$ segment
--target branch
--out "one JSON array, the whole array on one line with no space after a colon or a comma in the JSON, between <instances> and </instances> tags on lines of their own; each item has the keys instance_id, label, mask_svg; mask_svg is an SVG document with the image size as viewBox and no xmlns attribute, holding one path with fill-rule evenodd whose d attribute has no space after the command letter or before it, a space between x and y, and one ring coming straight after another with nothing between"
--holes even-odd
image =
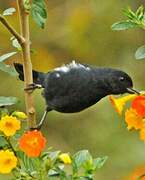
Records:
<instances>
[{"instance_id":1,"label":"branch","mask_svg":"<svg viewBox=\"0 0 145 180\"><path fill-rule=\"evenodd\" d=\"M29 24L29 11L25 9L23 2L23 0L17 0L18 9L20 22L21 34L21 36L23 36L25 40L22 47L23 63L24 75L25 87L26 89L28 85L33 83L32 68L30 52L30 41ZM34 106L34 102L33 97L31 92L27 91L25 91L25 99L26 109L29 121L28 120L29 126L29 128L31 128L35 127L36 123L35 110Z\"/></svg>"},{"instance_id":2,"label":"branch","mask_svg":"<svg viewBox=\"0 0 145 180\"><path fill-rule=\"evenodd\" d=\"M14 29L4 17L0 14L0 21L7 29L18 41L21 46L22 46L22 45L25 41L25 39Z\"/></svg>"}]
</instances>

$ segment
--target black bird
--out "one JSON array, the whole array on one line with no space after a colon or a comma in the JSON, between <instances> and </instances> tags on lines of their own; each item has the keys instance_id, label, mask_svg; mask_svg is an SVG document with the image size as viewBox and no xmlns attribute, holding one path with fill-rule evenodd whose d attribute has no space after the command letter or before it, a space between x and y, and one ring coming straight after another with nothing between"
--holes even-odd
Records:
<instances>
[{"instance_id":1,"label":"black bird","mask_svg":"<svg viewBox=\"0 0 145 180\"><path fill-rule=\"evenodd\" d=\"M96 103L105 96L113 94L134 93L139 93L131 87L134 85L130 76L124 72L120 70L109 68L102 68L84 64L77 63L73 60L72 63L57 68L47 73L33 71L33 76L34 84L30 85L26 90L34 89L41 86L44 90L43 91L43 96L45 99L47 107L42 119L38 127L39 129L42 125L42 123L46 117L48 111L55 110L59 112L66 113L74 113L79 112L87 108ZM19 74L19 79L24 81L23 69L22 65L15 63L14 65L16 70Z\"/></svg>"}]
</instances>

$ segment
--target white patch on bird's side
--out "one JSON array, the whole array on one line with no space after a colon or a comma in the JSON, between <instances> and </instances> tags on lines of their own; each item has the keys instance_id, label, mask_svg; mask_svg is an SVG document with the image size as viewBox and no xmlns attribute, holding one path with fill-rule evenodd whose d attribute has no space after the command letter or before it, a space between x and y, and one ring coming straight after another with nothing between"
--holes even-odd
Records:
<instances>
[{"instance_id":1,"label":"white patch on bird's side","mask_svg":"<svg viewBox=\"0 0 145 180\"><path fill-rule=\"evenodd\" d=\"M83 68L87 70L90 70L90 68L83 65L79 63L76 63L74 59L70 64L67 64L57 68L55 68L55 71L59 71L67 73L68 72L72 69L74 68L78 69L79 68Z\"/></svg>"},{"instance_id":2,"label":"white patch on bird's side","mask_svg":"<svg viewBox=\"0 0 145 180\"><path fill-rule=\"evenodd\" d=\"M61 67L55 68L55 71L58 71L65 72L65 73L69 71L70 70L67 66L63 66Z\"/></svg>"},{"instance_id":3,"label":"white patch on bird's side","mask_svg":"<svg viewBox=\"0 0 145 180\"><path fill-rule=\"evenodd\" d=\"M70 64L66 65L69 66L71 68L78 68L79 64L74 61L76 60L73 60Z\"/></svg>"},{"instance_id":4,"label":"white patch on bird's side","mask_svg":"<svg viewBox=\"0 0 145 180\"><path fill-rule=\"evenodd\" d=\"M60 74L58 73L56 73L56 77L59 78L60 76Z\"/></svg>"},{"instance_id":5,"label":"white patch on bird's side","mask_svg":"<svg viewBox=\"0 0 145 180\"><path fill-rule=\"evenodd\" d=\"M79 63L76 63L74 59L70 64L66 65L67 66L70 68L85 68L85 66Z\"/></svg>"},{"instance_id":6,"label":"white patch on bird's side","mask_svg":"<svg viewBox=\"0 0 145 180\"><path fill-rule=\"evenodd\" d=\"M85 66L86 70L90 71L91 70L90 67L86 67Z\"/></svg>"}]
</instances>

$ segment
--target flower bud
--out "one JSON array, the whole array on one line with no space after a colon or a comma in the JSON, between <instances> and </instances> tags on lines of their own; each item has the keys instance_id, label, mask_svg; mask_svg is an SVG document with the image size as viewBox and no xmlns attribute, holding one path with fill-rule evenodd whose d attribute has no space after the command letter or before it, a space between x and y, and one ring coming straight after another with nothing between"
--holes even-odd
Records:
<instances>
[{"instance_id":1,"label":"flower bud","mask_svg":"<svg viewBox=\"0 0 145 180\"><path fill-rule=\"evenodd\" d=\"M72 161L68 153L63 153L59 155L59 159L65 164L71 164L72 162Z\"/></svg>"},{"instance_id":2,"label":"flower bud","mask_svg":"<svg viewBox=\"0 0 145 180\"><path fill-rule=\"evenodd\" d=\"M12 116L16 116L18 118L23 119L27 119L27 115L23 112L15 111L12 113Z\"/></svg>"}]
</instances>

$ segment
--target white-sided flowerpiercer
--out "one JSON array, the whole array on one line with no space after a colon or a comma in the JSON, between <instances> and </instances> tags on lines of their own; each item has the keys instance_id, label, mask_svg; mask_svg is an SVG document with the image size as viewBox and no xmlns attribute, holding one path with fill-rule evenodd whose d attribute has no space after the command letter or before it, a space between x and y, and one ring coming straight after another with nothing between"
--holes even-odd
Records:
<instances>
[{"instance_id":1,"label":"white-sided flowerpiercer","mask_svg":"<svg viewBox=\"0 0 145 180\"><path fill-rule=\"evenodd\" d=\"M113 94L134 93L140 93L133 89L133 83L131 77L126 73L120 70L109 68L102 68L84 64L77 63L73 60L72 63L56 68L53 70L46 73L41 72L33 71L33 78L34 84L29 85L29 87L25 90L32 90L36 88L43 87L43 96L45 99L47 107L41 121L37 128L41 127L44 120L46 118L47 112L53 110L64 113L74 113L79 112L87 108L96 103L105 96ZM23 68L21 64L15 63L14 65L16 70L19 74L19 79L24 81Z\"/></svg>"}]
</instances>

